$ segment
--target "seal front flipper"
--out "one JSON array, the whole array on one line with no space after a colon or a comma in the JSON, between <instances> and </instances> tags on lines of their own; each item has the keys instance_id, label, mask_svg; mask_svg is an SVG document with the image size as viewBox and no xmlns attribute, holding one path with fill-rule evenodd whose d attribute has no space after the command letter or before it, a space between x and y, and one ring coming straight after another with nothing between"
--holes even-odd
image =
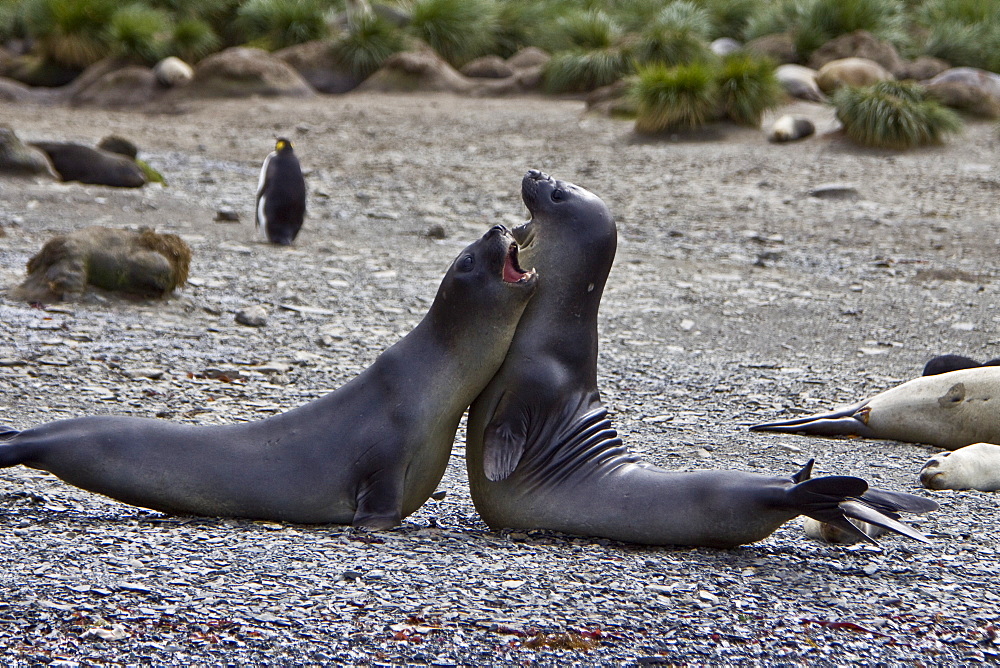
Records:
<instances>
[{"instance_id":1,"label":"seal front flipper","mask_svg":"<svg viewBox=\"0 0 1000 668\"><path fill-rule=\"evenodd\" d=\"M390 469L383 469L368 476L358 488L357 503L354 517L351 523L353 527L372 530L391 529L401 524L403 483L402 476Z\"/></svg>"},{"instance_id":2,"label":"seal front flipper","mask_svg":"<svg viewBox=\"0 0 1000 668\"><path fill-rule=\"evenodd\" d=\"M863 401L836 411L783 421L779 421L757 424L748 428L752 431L766 431L824 436L850 436L871 438L876 437L875 433L868 425L870 410L868 402Z\"/></svg>"},{"instance_id":3,"label":"seal front flipper","mask_svg":"<svg viewBox=\"0 0 1000 668\"><path fill-rule=\"evenodd\" d=\"M514 472L524 451L531 419L529 406L515 396L512 392L507 391L503 393L483 436L483 465L486 478L494 482L504 480Z\"/></svg>"}]
</instances>

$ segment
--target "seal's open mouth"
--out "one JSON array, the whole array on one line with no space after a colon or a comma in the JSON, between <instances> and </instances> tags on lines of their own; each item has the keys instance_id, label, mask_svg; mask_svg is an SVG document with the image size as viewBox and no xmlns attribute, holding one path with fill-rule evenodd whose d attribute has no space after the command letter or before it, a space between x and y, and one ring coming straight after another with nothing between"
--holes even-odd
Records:
<instances>
[{"instance_id":1,"label":"seal's open mouth","mask_svg":"<svg viewBox=\"0 0 1000 668\"><path fill-rule=\"evenodd\" d=\"M503 269L503 281L510 283L518 283L528 281L533 274L533 271L525 271L521 269L518 263L518 247L516 243L511 243L508 248Z\"/></svg>"}]
</instances>

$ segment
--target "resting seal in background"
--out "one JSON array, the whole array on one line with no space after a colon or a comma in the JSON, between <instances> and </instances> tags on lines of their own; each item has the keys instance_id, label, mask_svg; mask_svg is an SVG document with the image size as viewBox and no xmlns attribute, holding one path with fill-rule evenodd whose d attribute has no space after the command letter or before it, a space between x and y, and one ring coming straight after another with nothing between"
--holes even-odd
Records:
<instances>
[{"instance_id":1,"label":"resting seal in background","mask_svg":"<svg viewBox=\"0 0 1000 668\"><path fill-rule=\"evenodd\" d=\"M20 432L0 427L0 466L24 465L51 472L70 484L134 505L171 513L249 518L306 523L348 523L367 528L393 527L424 503L443 476L461 415L501 364L520 315L536 286L535 275L518 269L515 244L507 229L497 225L459 255L446 273L431 308L416 328L379 356L369 368L339 389L306 405L261 421L222 426L195 426L153 419L122 417L90 417L58 421Z\"/></svg>"},{"instance_id":2,"label":"resting seal in background","mask_svg":"<svg viewBox=\"0 0 1000 668\"><path fill-rule=\"evenodd\" d=\"M795 419L760 424L749 427L754 431L767 431L824 436L851 436L921 443L953 450L978 442L1000 442L1000 366L983 366L918 377L870 398L834 411Z\"/></svg>"},{"instance_id":3,"label":"resting seal in background","mask_svg":"<svg viewBox=\"0 0 1000 668\"><path fill-rule=\"evenodd\" d=\"M62 181L77 181L83 183L115 187L136 188L144 186L147 182L145 174L135 161L123 155L68 142L32 142L31 145L45 152Z\"/></svg>"},{"instance_id":4,"label":"resting seal in background","mask_svg":"<svg viewBox=\"0 0 1000 668\"><path fill-rule=\"evenodd\" d=\"M992 443L975 443L951 452L936 454L926 462L919 473L919 480L925 488L937 490L951 489L956 490L1000 491L1000 446Z\"/></svg>"},{"instance_id":5,"label":"resting seal in background","mask_svg":"<svg viewBox=\"0 0 1000 668\"><path fill-rule=\"evenodd\" d=\"M925 512L936 507L935 502L911 495L870 489L863 479L835 475L810 480L811 464L792 476L773 476L734 471L671 472L643 461L624 447L601 404L596 378L598 308L616 248L616 226L604 202L590 192L533 170L522 179L522 196L532 219L512 231L525 257L542 275L543 281L521 319L502 368L470 407L467 431L467 462L472 500L490 528L546 529L644 544L731 547L763 539L788 520L802 514L860 533L848 520L849 516L883 526L921 540L923 536L895 520L897 511Z\"/></svg>"}]
</instances>

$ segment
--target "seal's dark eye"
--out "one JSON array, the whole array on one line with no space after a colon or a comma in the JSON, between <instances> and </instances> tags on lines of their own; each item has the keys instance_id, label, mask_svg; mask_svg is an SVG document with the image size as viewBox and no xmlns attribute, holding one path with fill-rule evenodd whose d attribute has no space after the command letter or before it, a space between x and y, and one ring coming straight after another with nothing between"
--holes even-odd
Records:
<instances>
[{"instance_id":1,"label":"seal's dark eye","mask_svg":"<svg viewBox=\"0 0 1000 668\"><path fill-rule=\"evenodd\" d=\"M556 202L562 201L565 197L563 190L557 188L553 191L551 195L551 199Z\"/></svg>"},{"instance_id":2,"label":"seal's dark eye","mask_svg":"<svg viewBox=\"0 0 1000 668\"><path fill-rule=\"evenodd\" d=\"M475 265L475 261L473 255L466 255L459 259L458 267L460 271L467 272L472 271Z\"/></svg>"}]
</instances>

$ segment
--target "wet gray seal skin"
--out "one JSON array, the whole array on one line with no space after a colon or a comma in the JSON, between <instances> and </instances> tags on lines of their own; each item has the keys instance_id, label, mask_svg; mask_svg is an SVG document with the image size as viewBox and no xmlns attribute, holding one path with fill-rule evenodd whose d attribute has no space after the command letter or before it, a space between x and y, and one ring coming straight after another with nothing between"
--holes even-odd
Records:
<instances>
[{"instance_id":1,"label":"wet gray seal skin","mask_svg":"<svg viewBox=\"0 0 1000 668\"><path fill-rule=\"evenodd\" d=\"M478 512L491 528L544 529L644 544L731 547L764 539L783 523L801 514L860 533L846 518L856 518L923 540L919 533L896 521L898 511L924 512L937 504L913 495L873 490L860 478L837 476L809 479L811 464L792 476L772 476L736 471L671 472L641 460L625 448L601 403L596 374L598 346L597 319L600 300L616 251L616 226L605 204L589 191L530 170L522 181L522 195L532 219L511 231L522 246L522 262L540 271L540 287L523 315L502 368L470 407L467 431L467 464L472 498Z\"/></svg>"},{"instance_id":2,"label":"wet gray seal skin","mask_svg":"<svg viewBox=\"0 0 1000 668\"><path fill-rule=\"evenodd\" d=\"M983 363L964 356L953 354L947 354L934 357L926 363L921 375L925 376L936 375L962 369L975 368L985 366L1000 366L1000 358L996 358Z\"/></svg>"},{"instance_id":3,"label":"wet gray seal skin","mask_svg":"<svg viewBox=\"0 0 1000 668\"><path fill-rule=\"evenodd\" d=\"M46 153L62 181L77 181L81 183L126 188L138 188L144 186L147 181L142 169L131 159L120 154L68 142L33 142L29 144Z\"/></svg>"},{"instance_id":4,"label":"wet gray seal skin","mask_svg":"<svg viewBox=\"0 0 1000 668\"><path fill-rule=\"evenodd\" d=\"M504 226L497 226L465 249L451 265L427 314L411 332L379 356L369 368L337 390L313 402L261 421L223 426L195 426L153 419L124 417L90 417L58 421L20 432L0 425L0 466L24 465L50 472L72 485L134 505L175 514L248 518L305 523L338 523L370 528L392 528L427 500L444 473L461 415L501 364L519 318L536 287L536 276L517 267L517 246Z\"/></svg>"},{"instance_id":5,"label":"wet gray seal skin","mask_svg":"<svg viewBox=\"0 0 1000 668\"><path fill-rule=\"evenodd\" d=\"M918 377L870 398L830 412L751 426L751 431L767 431L831 437L844 436L894 440L931 445L953 450L978 442L1000 442L1000 410L996 407L1000 399L1000 366L983 366Z\"/></svg>"},{"instance_id":6,"label":"wet gray seal skin","mask_svg":"<svg viewBox=\"0 0 1000 668\"><path fill-rule=\"evenodd\" d=\"M275 150L267 156L262 166L256 196L255 227L263 227L268 240L272 243L280 245L289 245L294 241L302 226L306 208L306 191L304 178L291 142L284 138L277 138Z\"/></svg>"}]
</instances>

